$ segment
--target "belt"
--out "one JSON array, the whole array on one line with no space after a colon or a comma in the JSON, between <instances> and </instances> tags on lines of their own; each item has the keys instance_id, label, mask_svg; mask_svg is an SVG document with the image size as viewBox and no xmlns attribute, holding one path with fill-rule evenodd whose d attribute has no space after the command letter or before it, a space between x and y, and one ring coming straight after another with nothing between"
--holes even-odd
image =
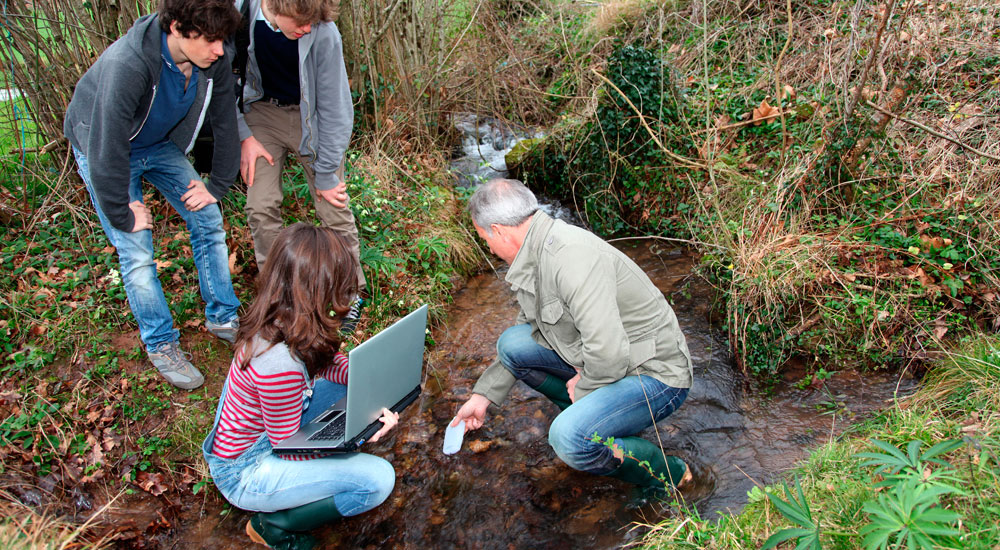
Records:
<instances>
[{"instance_id":1,"label":"belt","mask_svg":"<svg viewBox=\"0 0 1000 550\"><path fill-rule=\"evenodd\" d=\"M299 103L298 101L290 102L284 101L274 97L265 95L266 96L262 96L260 100L265 102L276 106L281 107L293 106L293 105L297 106Z\"/></svg>"}]
</instances>

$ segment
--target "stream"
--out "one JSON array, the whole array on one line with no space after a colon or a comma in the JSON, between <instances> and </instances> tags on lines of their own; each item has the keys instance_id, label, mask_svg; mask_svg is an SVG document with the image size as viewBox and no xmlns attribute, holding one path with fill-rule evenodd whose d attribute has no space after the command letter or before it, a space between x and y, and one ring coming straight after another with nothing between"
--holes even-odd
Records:
<instances>
[{"instance_id":1,"label":"stream","mask_svg":"<svg viewBox=\"0 0 1000 550\"><path fill-rule=\"evenodd\" d=\"M503 278L504 263L493 257L497 270L470 278L446 309L446 320L431 331L435 345L427 349L422 396L402 414L400 423L388 438L363 450L387 458L397 469L396 487L387 501L374 510L317 531L325 549L611 549L635 541L648 527L677 510L661 503L641 501L633 497L633 488L617 480L575 472L563 464L547 444L547 429L559 409L519 382L502 408L491 407L484 428L466 435L462 451L449 457L441 452L445 428L485 367L494 359L496 338L515 320L518 303ZM691 272L695 259L689 252L656 239L642 238L615 243L643 268L671 302L687 338L695 367L695 385L680 410L641 435L688 461L696 480L682 495L707 519L723 512L739 512L755 484L773 483L807 453L870 414L890 405L894 396L912 391L917 382L888 373L835 372L829 379L810 384L798 384L808 373L803 369L786 369L783 382L769 389L743 377L733 366L724 336L713 318L713 289ZM152 537L162 548L236 550L250 545L243 530L250 514L229 508L215 490L193 499L184 499L174 522ZM454 123L464 134L462 155L451 167L463 186L505 174L504 155L522 136L471 116L458 116ZM114 510L113 517L140 525L159 520L147 499ZM566 209L545 206L556 217L567 217Z\"/></svg>"},{"instance_id":2,"label":"stream","mask_svg":"<svg viewBox=\"0 0 1000 550\"><path fill-rule=\"evenodd\" d=\"M547 427L559 409L519 382L502 409L491 407L485 427L467 435L461 452L448 457L441 452L444 428L495 354L495 340L516 316L516 300L501 276L492 272L471 278L448 308L447 321L432 333L437 344L426 353L424 393L404 414L394 436L365 450L388 459L397 469L397 483L392 495L381 507L318 532L330 548L455 549L602 549L619 547L643 533L636 523L653 523L672 509L654 504L636 505L628 485L616 480L574 472L560 462L546 442ZM665 449L690 461L696 475L695 485L684 493L706 518L723 511L740 511L754 482L771 483L813 449L869 413L888 406L894 393L910 391L916 383L887 373L838 372L822 383L797 389L794 382L806 372L791 373L787 383L767 392L744 379L733 368L722 336L711 322L711 289L699 278L690 275L693 258L684 251L650 240L637 240L623 247L670 299L686 334L695 366L695 385L683 407L656 427ZM247 542L242 530L249 515L238 511L220 517L217 503L200 512L201 518L164 543L167 548L243 549ZM651 428L642 434L655 441L658 434Z\"/></svg>"}]
</instances>

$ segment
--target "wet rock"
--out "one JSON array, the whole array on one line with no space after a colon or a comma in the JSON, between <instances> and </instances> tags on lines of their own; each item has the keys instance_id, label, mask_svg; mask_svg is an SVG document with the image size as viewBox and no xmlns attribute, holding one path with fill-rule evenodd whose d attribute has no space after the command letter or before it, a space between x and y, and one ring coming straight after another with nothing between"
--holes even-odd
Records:
<instances>
[{"instance_id":1,"label":"wet rock","mask_svg":"<svg viewBox=\"0 0 1000 550\"><path fill-rule=\"evenodd\" d=\"M484 441L482 440L473 440L468 443L468 449L474 453L480 453L484 452L488 450L494 445L495 441L491 440Z\"/></svg>"}]
</instances>

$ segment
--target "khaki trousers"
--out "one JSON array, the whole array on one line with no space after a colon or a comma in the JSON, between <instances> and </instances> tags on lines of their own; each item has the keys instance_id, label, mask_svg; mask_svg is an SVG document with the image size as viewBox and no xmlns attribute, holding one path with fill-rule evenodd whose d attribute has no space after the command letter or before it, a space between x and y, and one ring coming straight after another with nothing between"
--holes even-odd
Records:
<instances>
[{"instance_id":1,"label":"khaki trousers","mask_svg":"<svg viewBox=\"0 0 1000 550\"><path fill-rule=\"evenodd\" d=\"M262 267L274 241L283 226L281 207L283 199L281 176L285 160L290 152L297 155L302 136L300 109L297 105L281 107L260 101L252 104L250 112L245 114L245 120L256 138L274 159L273 167L262 157L257 160L253 185L247 189L246 213L251 230L258 267ZM349 206L337 207L318 196L315 186L315 174L311 162L302 162L303 167L316 212L323 226L331 228L346 239L354 256L357 266L359 288L364 290L366 283L360 264L360 244L354 216ZM340 181L344 181L344 165L342 161L337 173Z\"/></svg>"}]
</instances>

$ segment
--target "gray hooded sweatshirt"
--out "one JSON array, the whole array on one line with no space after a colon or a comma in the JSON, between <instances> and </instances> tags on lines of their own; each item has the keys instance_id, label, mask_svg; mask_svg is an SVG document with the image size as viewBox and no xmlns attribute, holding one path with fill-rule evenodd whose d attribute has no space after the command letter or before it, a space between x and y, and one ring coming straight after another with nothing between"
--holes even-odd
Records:
<instances>
[{"instance_id":1,"label":"gray hooded sweatshirt","mask_svg":"<svg viewBox=\"0 0 1000 550\"><path fill-rule=\"evenodd\" d=\"M134 218L129 206L130 160L130 143L140 132L155 98L161 70L161 31L158 14L140 17L125 35L110 46L84 75L77 84L64 121L64 133L72 145L87 156L92 184L101 209L114 227L123 231L132 231ZM167 138L185 153L190 151L203 123L209 119L214 137L214 149L211 176L205 187L218 201L222 199L234 181L239 169L240 152L235 115L231 57L227 55L201 71L194 103L187 114L169 134Z\"/></svg>"},{"instance_id":2,"label":"gray hooded sweatshirt","mask_svg":"<svg viewBox=\"0 0 1000 550\"><path fill-rule=\"evenodd\" d=\"M341 34L333 21L313 25L311 32L298 39L300 106L302 137L298 152L301 162L311 162L316 175L316 187L320 190L334 189L340 182L336 174L349 144L354 121L353 104L343 54ZM235 5L239 9L245 1L249 2L249 16L251 27L244 93L244 111L248 112L253 108L252 104L264 95L260 72L256 59L253 26L261 4L261 0L236 0ZM252 132L240 113L238 119L240 141L252 136Z\"/></svg>"}]
</instances>

